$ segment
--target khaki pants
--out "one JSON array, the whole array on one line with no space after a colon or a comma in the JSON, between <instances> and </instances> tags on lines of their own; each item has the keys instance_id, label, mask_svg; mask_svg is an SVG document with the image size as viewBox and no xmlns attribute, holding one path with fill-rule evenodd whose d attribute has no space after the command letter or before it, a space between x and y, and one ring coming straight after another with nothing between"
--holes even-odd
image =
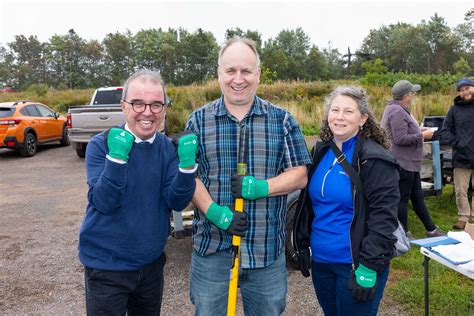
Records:
<instances>
[{"instance_id":1,"label":"khaki pants","mask_svg":"<svg viewBox=\"0 0 474 316\"><path fill-rule=\"evenodd\" d=\"M454 168L454 175L453 173L454 180L456 200L458 211L458 220L468 222L470 216L474 219L474 200L471 201L472 207L470 207L467 194L470 179L473 187L474 187L474 169Z\"/></svg>"}]
</instances>

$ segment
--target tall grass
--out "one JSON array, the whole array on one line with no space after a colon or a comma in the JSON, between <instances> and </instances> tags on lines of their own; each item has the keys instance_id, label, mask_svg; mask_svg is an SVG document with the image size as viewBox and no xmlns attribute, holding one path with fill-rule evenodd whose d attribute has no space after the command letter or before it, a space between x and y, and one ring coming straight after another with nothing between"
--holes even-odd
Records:
<instances>
[{"instance_id":1,"label":"tall grass","mask_svg":"<svg viewBox=\"0 0 474 316\"><path fill-rule=\"evenodd\" d=\"M258 87L257 95L289 110L295 117L306 135L314 135L318 133L320 124L325 115L324 104L324 98L338 85L361 85L352 81L328 81L324 82L279 82L269 85L263 84ZM212 81L202 85L194 85L183 87L170 87L167 92L173 100L173 106L168 113L173 124L168 124L172 131L178 131L183 129L187 117L192 111L205 104L220 97L221 93L217 81ZM425 115L445 115L456 95L454 90L447 94L436 93L432 94L419 93L412 105L411 111L420 122ZM391 98L391 88L379 86L364 86L368 93L370 104L376 117L380 119L387 103Z\"/></svg>"},{"instance_id":2,"label":"tall grass","mask_svg":"<svg viewBox=\"0 0 474 316\"><path fill-rule=\"evenodd\" d=\"M9 93L0 93L0 102L6 102L24 100L29 100L39 102L49 106L56 111L65 114L70 106L75 105L83 105L89 103L94 89L72 90L73 89L65 90L48 89L45 93L39 93L34 88L23 92Z\"/></svg>"},{"instance_id":3,"label":"tall grass","mask_svg":"<svg viewBox=\"0 0 474 316\"><path fill-rule=\"evenodd\" d=\"M289 110L296 118L306 135L316 135L319 131L320 123L324 116L324 98L338 85L361 85L353 81L298 82L278 82L270 85L264 84L259 86L257 94L261 97ZM170 133L181 131L184 127L188 116L195 109L221 96L219 85L217 81L211 81L204 84L175 87L171 86L167 88L167 92L174 104L168 111L168 126ZM46 93L41 89L31 89L20 93L0 93L0 101L34 100L48 105L60 113L66 113L69 106L76 105L88 104L94 89L74 90L60 90L48 89ZM411 107L411 112L420 121L425 115L445 115L455 95L455 90L444 89L450 92L443 94L438 92L429 94L421 92L416 97ZM380 119L387 102L391 97L391 89L387 86L377 86L369 85L364 87L368 92L370 104L376 117Z\"/></svg>"}]
</instances>

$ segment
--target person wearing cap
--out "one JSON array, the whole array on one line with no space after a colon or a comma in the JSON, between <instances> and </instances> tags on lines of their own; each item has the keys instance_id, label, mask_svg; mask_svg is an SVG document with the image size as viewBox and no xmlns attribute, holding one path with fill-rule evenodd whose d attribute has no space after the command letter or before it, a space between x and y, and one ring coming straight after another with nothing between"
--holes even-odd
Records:
<instances>
[{"instance_id":1,"label":"person wearing cap","mask_svg":"<svg viewBox=\"0 0 474 316\"><path fill-rule=\"evenodd\" d=\"M422 222L426 230L426 234L429 238L446 234L434 224L424 202L420 175L423 151L423 143L424 139L432 139L434 131L425 128L421 129L416 120L410 113L410 106L416 93L421 90L421 86L417 84L413 84L406 80L399 80L392 88L393 99L389 101L384 111L382 119L382 125L386 130L388 138L391 143L390 150L400 165L400 178L399 182L400 198L400 202L398 208L398 218L409 237L410 236L408 228L408 199L412 201L413 208L416 214Z\"/></svg>"},{"instance_id":2,"label":"person wearing cap","mask_svg":"<svg viewBox=\"0 0 474 316\"><path fill-rule=\"evenodd\" d=\"M474 123L474 81L468 78L461 78L456 85L456 89L460 94L454 98L454 104L450 107L440 132L441 140L445 143L449 144L453 149L452 164L454 171L453 175L454 181L456 199L456 203L458 210L458 218L457 223L453 225L453 229L463 230L469 219L474 220L474 198L470 207L467 194L470 180L474 188Z\"/></svg>"}]
</instances>

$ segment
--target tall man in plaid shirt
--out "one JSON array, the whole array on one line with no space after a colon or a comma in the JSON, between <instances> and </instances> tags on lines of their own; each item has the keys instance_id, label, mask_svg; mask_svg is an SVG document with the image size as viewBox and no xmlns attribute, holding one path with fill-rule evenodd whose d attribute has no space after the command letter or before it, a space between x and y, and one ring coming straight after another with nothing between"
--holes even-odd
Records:
<instances>
[{"instance_id":1,"label":"tall man in plaid shirt","mask_svg":"<svg viewBox=\"0 0 474 316\"><path fill-rule=\"evenodd\" d=\"M254 41L242 38L233 38L226 43L219 52L218 69L218 79L223 96L193 112L189 117L186 128L196 134L199 139L198 155L199 165L197 182L193 202L196 208L193 226L193 250L191 266L190 297L196 309L196 315L226 315L230 275L232 239L233 234L242 236L241 247L241 265L239 280L245 315L279 315L285 309L287 288L287 276L284 253L286 208L287 194L306 185L307 181L307 166L311 161L300 127L288 111L256 96L260 75L259 58ZM239 134L241 125L245 125L249 131L247 177L235 177L237 169ZM244 213L235 212L232 205L236 196L244 197Z\"/></svg>"}]
</instances>

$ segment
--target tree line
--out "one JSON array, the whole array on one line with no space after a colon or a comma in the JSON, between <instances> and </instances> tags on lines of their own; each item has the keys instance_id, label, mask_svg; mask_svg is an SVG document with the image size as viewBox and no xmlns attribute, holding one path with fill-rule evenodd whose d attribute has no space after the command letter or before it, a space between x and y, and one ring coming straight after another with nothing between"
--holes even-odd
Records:
<instances>
[{"instance_id":1,"label":"tree line","mask_svg":"<svg viewBox=\"0 0 474 316\"><path fill-rule=\"evenodd\" d=\"M16 35L14 41L0 46L0 85L25 89L34 84L42 84L59 89L90 88L119 85L136 69L145 68L160 71L166 83L178 86L203 82L215 78L219 46L213 34L202 29L191 32L181 28L164 30L159 28L142 30L133 35L130 31L110 33L101 41L84 39L72 29L63 35L54 35L46 42L40 42L36 36ZM301 28L283 30L274 38L263 41L260 32L236 28L228 29L225 34L225 40L234 36L244 36L255 40L261 57L262 81L268 83L278 80L291 80L312 81L360 77L369 72L400 72L424 74L441 74L445 73L474 75L474 7L465 12L464 22L453 28L449 27L443 17L436 14L428 20L415 25L398 23L371 30L362 43L361 48L353 53L340 52L329 44L325 49L311 43L310 37Z\"/></svg>"}]
</instances>

